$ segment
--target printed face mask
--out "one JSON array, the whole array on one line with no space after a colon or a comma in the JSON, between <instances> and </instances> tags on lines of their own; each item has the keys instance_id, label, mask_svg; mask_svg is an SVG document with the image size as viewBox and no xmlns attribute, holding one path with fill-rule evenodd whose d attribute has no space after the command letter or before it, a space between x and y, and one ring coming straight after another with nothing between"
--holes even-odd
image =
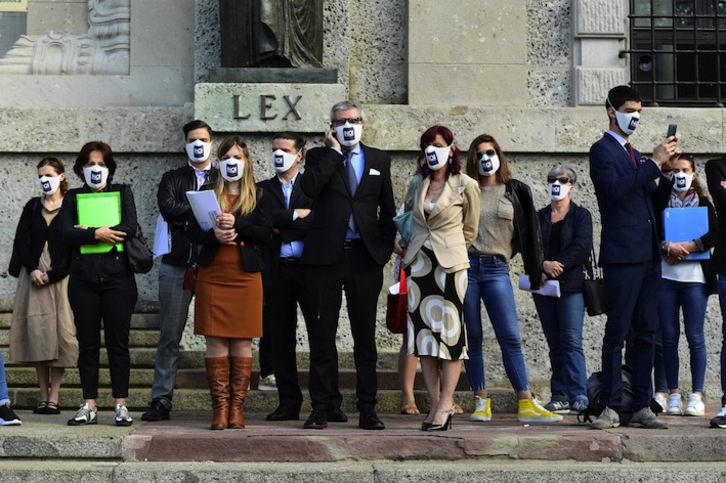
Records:
<instances>
[{"instance_id":1,"label":"printed face mask","mask_svg":"<svg viewBox=\"0 0 726 483\"><path fill-rule=\"evenodd\" d=\"M277 173L283 173L289 170L293 165L297 157L297 154L291 154L284 151L280 149L276 149L272 154L273 167Z\"/></svg>"},{"instance_id":2,"label":"printed face mask","mask_svg":"<svg viewBox=\"0 0 726 483\"><path fill-rule=\"evenodd\" d=\"M673 174L673 178L675 182L674 187L675 190L681 192L688 191L691 186L693 178L693 174L688 174L680 172Z\"/></svg>"},{"instance_id":3,"label":"printed face mask","mask_svg":"<svg viewBox=\"0 0 726 483\"><path fill-rule=\"evenodd\" d=\"M500 161L497 153L490 157L486 153L482 153L477 166L479 174L483 176L492 176L497 172L500 167Z\"/></svg>"},{"instance_id":4,"label":"printed face mask","mask_svg":"<svg viewBox=\"0 0 726 483\"><path fill-rule=\"evenodd\" d=\"M89 166L83 168L83 172L85 181L88 186L92 188L99 188L105 185L108 177L109 172L108 168L104 167L96 166Z\"/></svg>"},{"instance_id":5,"label":"printed face mask","mask_svg":"<svg viewBox=\"0 0 726 483\"><path fill-rule=\"evenodd\" d=\"M341 145L349 147L354 146L360 142L362 135L362 131L363 125L361 124L352 125L347 122L343 125L335 128L336 134L336 138Z\"/></svg>"},{"instance_id":6,"label":"printed face mask","mask_svg":"<svg viewBox=\"0 0 726 483\"><path fill-rule=\"evenodd\" d=\"M223 178L227 181L235 181L241 179L243 175L244 169L244 160L241 160L233 158L229 158L221 161L219 165L220 172Z\"/></svg>"},{"instance_id":7,"label":"printed face mask","mask_svg":"<svg viewBox=\"0 0 726 483\"><path fill-rule=\"evenodd\" d=\"M451 149L451 146L444 147L428 146L424 151L427 165L430 169L435 171L444 167L448 162Z\"/></svg>"},{"instance_id":8,"label":"printed face mask","mask_svg":"<svg viewBox=\"0 0 726 483\"><path fill-rule=\"evenodd\" d=\"M640 113L636 112L630 113L623 113L615 109L611 102L610 102L608 98L607 102L613 109L615 111L616 119L619 128L628 136L632 134L636 129L638 125L640 118Z\"/></svg>"},{"instance_id":9,"label":"printed face mask","mask_svg":"<svg viewBox=\"0 0 726 483\"><path fill-rule=\"evenodd\" d=\"M43 194L47 196L53 195L58 189L61 181L61 177L59 176L52 177L48 176L42 176L38 179Z\"/></svg>"},{"instance_id":10,"label":"printed face mask","mask_svg":"<svg viewBox=\"0 0 726 483\"><path fill-rule=\"evenodd\" d=\"M558 180L554 183L550 183L548 186L549 195L551 200L559 201L565 198L570 190L570 186L566 184L561 184Z\"/></svg>"},{"instance_id":11,"label":"printed face mask","mask_svg":"<svg viewBox=\"0 0 726 483\"><path fill-rule=\"evenodd\" d=\"M201 163L207 160L211 153L211 148L212 144L204 142L200 140L196 140L186 145L186 150L188 157L192 163Z\"/></svg>"}]
</instances>

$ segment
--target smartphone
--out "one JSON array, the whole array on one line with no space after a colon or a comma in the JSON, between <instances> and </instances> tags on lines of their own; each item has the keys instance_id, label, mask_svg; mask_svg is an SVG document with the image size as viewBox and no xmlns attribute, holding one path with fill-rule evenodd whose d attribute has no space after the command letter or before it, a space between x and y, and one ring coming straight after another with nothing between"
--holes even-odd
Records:
<instances>
[{"instance_id":1,"label":"smartphone","mask_svg":"<svg viewBox=\"0 0 726 483\"><path fill-rule=\"evenodd\" d=\"M675 124L669 124L668 126L667 133L666 137L668 138L672 136L675 136L677 131L677 125Z\"/></svg>"}]
</instances>

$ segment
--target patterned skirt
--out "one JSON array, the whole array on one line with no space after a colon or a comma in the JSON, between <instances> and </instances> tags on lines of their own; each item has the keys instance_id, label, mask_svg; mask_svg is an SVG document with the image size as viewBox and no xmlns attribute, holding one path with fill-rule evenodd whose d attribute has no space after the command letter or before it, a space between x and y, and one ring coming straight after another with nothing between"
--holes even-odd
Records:
<instances>
[{"instance_id":1,"label":"patterned skirt","mask_svg":"<svg viewBox=\"0 0 726 483\"><path fill-rule=\"evenodd\" d=\"M408 299L408 353L418 356L426 355L448 360L467 359L466 333L463 321L463 304L468 282L466 269L451 273L446 273L440 268L432 250L423 246L407 272Z\"/></svg>"}]
</instances>

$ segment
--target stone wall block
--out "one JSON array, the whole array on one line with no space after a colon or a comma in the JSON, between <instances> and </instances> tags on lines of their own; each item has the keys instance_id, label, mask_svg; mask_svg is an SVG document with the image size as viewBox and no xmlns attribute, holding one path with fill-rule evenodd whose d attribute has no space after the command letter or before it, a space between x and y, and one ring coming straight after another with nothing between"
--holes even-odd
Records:
<instances>
[{"instance_id":1,"label":"stone wall block","mask_svg":"<svg viewBox=\"0 0 726 483\"><path fill-rule=\"evenodd\" d=\"M574 31L575 37L590 36L604 36L625 37L627 21L624 2L623 0L575 0L575 14Z\"/></svg>"},{"instance_id":2,"label":"stone wall block","mask_svg":"<svg viewBox=\"0 0 726 483\"><path fill-rule=\"evenodd\" d=\"M600 105L604 100L607 92L614 86L626 84L628 79L627 70L624 68L607 68L585 67L579 66L575 68L576 76L576 97L579 105Z\"/></svg>"}]
</instances>

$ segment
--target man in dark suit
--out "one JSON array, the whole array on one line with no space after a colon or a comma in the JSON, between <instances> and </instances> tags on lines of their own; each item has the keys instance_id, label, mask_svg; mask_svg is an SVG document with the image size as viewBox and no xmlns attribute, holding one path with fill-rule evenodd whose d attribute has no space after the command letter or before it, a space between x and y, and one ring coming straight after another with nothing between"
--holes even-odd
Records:
<instances>
[{"instance_id":1,"label":"man in dark suit","mask_svg":"<svg viewBox=\"0 0 726 483\"><path fill-rule=\"evenodd\" d=\"M313 410L303 427L309 429L324 429L329 421L346 420L345 415L340 411L341 397L338 387L338 363L336 335L342 298L341 290L345 291L348 313L354 344L354 355L357 378L357 407L360 412L359 428L372 430L385 429L375 412L377 389L377 353L375 336L377 305L383 281L383 267L388 261L392 252L396 229L392 221L395 211L390 174L390 158L385 152L360 144L365 122L363 108L354 102L342 101L331 108L331 127L325 134L325 147L309 150L305 171L300 182L304 192L313 199L314 218L302 255L310 303L315 319L308 329L311 362L309 387Z\"/></svg>"},{"instance_id":2,"label":"man in dark suit","mask_svg":"<svg viewBox=\"0 0 726 483\"><path fill-rule=\"evenodd\" d=\"M298 420L303 399L298 380L296 353L297 303L308 326L314 318L307 301L304 277L300 263L305 237L310 229L312 200L302 192L298 182L301 176L299 169L305 154L305 137L290 133L282 133L274 136L272 143L272 165L277 174L271 178L257 183L262 190L261 207L272 219L274 227L273 239L265 246L265 269L263 273L264 298L263 319L264 338L272 340L272 352L279 399L279 405L275 411L267 415L268 421Z\"/></svg>"},{"instance_id":3,"label":"man in dark suit","mask_svg":"<svg viewBox=\"0 0 726 483\"><path fill-rule=\"evenodd\" d=\"M718 292L722 318L722 348L720 360L722 393L721 408L710 422L711 427L726 429L726 223L722 222L718 224L718 234L710 267L718 274ZM720 221L726 219L726 157L709 160L706 164L705 168L708 190L713 199L713 203Z\"/></svg>"},{"instance_id":4,"label":"man in dark suit","mask_svg":"<svg viewBox=\"0 0 726 483\"><path fill-rule=\"evenodd\" d=\"M627 86L618 86L609 91L605 107L609 120L609 131L590 148L590 174L593 182L601 216L601 233L600 264L603 268L607 318L602 350L602 391L599 402L600 416L590 425L594 430L618 427L622 388L621 369L623 344L627 337L630 341L629 350L633 351L633 381L635 392L631 426L659 429L668 427L652 413L649 407L652 393L651 377L654 353L654 334L658 327L657 302L660 277L660 259L654 198L657 187L655 180L662 177L661 166L676 159L680 153L676 136L671 136L655 148L651 160L644 157L630 145L629 138L639 122L642 105L638 92Z\"/></svg>"}]
</instances>

